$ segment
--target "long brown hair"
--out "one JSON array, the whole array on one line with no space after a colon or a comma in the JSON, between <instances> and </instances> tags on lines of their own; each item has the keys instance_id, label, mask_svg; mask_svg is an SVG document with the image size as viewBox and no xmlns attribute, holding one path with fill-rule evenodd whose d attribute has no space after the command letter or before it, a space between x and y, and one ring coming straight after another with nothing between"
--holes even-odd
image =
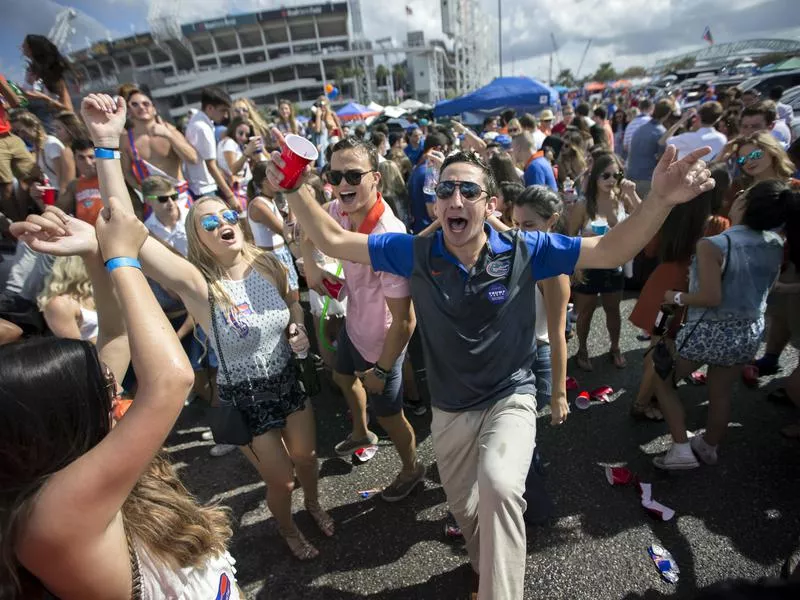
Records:
<instances>
[{"instance_id":1,"label":"long brown hair","mask_svg":"<svg viewBox=\"0 0 800 600\"><path fill-rule=\"evenodd\" d=\"M285 123L288 127L290 132L294 134L298 134L297 121L294 112L294 108L292 103L288 100L284 99L280 99L278 103L279 114L278 121ZM280 106L285 105L289 106L290 112L288 122L284 120L280 113Z\"/></svg>"},{"instance_id":2,"label":"long brown hair","mask_svg":"<svg viewBox=\"0 0 800 600\"><path fill-rule=\"evenodd\" d=\"M57 114L55 118L63 125L70 137L69 143L65 144L67 146L76 140L81 139L89 139L89 134L80 118L74 113L70 111L62 111Z\"/></svg>"},{"instance_id":3,"label":"long brown hair","mask_svg":"<svg viewBox=\"0 0 800 600\"><path fill-rule=\"evenodd\" d=\"M217 202L226 205L221 199L213 196L208 196L200 199L193 204L189 211L186 221L186 227L188 246L188 260L200 270L208 285L215 302L226 315L234 307L233 301L223 286L222 281L228 277L226 270L219 264L215 257L200 239L195 217L195 213L199 207L208 202ZM248 264L264 277L273 281L281 296L285 298L288 293L288 276L286 268L272 253L263 251L246 239L243 243L242 256Z\"/></svg>"}]
</instances>

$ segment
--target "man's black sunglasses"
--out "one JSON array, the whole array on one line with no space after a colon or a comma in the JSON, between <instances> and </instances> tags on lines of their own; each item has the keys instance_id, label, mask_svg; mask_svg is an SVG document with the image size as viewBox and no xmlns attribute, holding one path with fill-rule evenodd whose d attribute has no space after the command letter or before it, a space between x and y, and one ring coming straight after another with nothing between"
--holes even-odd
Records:
<instances>
[{"instance_id":1,"label":"man's black sunglasses","mask_svg":"<svg viewBox=\"0 0 800 600\"><path fill-rule=\"evenodd\" d=\"M327 176L328 180L332 185L337 186L341 184L343 178L349 185L359 185L361 182L364 175L375 172L377 172L373 169L368 171L348 170L344 172L340 171L328 171Z\"/></svg>"},{"instance_id":2,"label":"man's black sunglasses","mask_svg":"<svg viewBox=\"0 0 800 600\"><path fill-rule=\"evenodd\" d=\"M467 181L461 181L449 180L438 183L435 188L435 194L437 198L444 200L451 198L454 194L457 188L458 188L463 199L470 201L477 201L483 193L489 194L476 183Z\"/></svg>"},{"instance_id":3,"label":"man's black sunglasses","mask_svg":"<svg viewBox=\"0 0 800 600\"><path fill-rule=\"evenodd\" d=\"M172 193L174 194L166 195L150 196L150 199L155 198L161 203L166 203L170 200L177 202L179 199L179 193Z\"/></svg>"}]
</instances>

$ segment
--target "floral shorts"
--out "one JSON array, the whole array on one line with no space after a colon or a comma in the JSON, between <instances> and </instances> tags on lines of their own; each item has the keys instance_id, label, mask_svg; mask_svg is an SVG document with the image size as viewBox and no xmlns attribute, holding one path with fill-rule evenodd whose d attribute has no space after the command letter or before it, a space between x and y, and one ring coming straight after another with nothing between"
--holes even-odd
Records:
<instances>
[{"instance_id":1,"label":"floral shorts","mask_svg":"<svg viewBox=\"0 0 800 600\"><path fill-rule=\"evenodd\" d=\"M728 319L720 321L687 322L677 335L676 346L681 357L691 361L706 363L710 365L726 367L748 363L755 357L764 330L764 319L755 320L749 319Z\"/></svg>"},{"instance_id":2,"label":"floral shorts","mask_svg":"<svg viewBox=\"0 0 800 600\"><path fill-rule=\"evenodd\" d=\"M220 404L233 404L244 414L254 438L270 430L285 428L288 416L305 408L306 398L297 378L295 365L291 360L281 374L271 379L254 379L229 386L219 383Z\"/></svg>"}]
</instances>

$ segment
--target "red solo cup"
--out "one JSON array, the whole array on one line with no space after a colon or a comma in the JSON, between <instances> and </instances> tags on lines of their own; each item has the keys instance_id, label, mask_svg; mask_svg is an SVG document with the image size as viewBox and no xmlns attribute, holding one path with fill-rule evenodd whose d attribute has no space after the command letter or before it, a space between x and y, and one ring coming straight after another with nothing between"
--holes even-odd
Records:
<instances>
[{"instance_id":1,"label":"red solo cup","mask_svg":"<svg viewBox=\"0 0 800 600\"><path fill-rule=\"evenodd\" d=\"M582 391L575 400L575 406L579 409L584 410L588 409L591 403L590 397L588 392Z\"/></svg>"},{"instance_id":2,"label":"red solo cup","mask_svg":"<svg viewBox=\"0 0 800 600\"><path fill-rule=\"evenodd\" d=\"M340 296L343 286L343 282L333 282L327 279L328 278L323 278L322 283L328 292L331 297L336 300L340 300Z\"/></svg>"},{"instance_id":3,"label":"red solo cup","mask_svg":"<svg viewBox=\"0 0 800 600\"><path fill-rule=\"evenodd\" d=\"M43 193L42 198L44 204L50 206L56 205L56 189L53 187L43 187L42 189Z\"/></svg>"},{"instance_id":4,"label":"red solo cup","mask_svg":"<svg viewBox=\"0 0 800 600\"><path fill-rule=\"evenodd\" d=\"M606 467L606 476L610 485L626 485L632 482L634 478L633 474L627 467Z\"/></svg>"},{"instance_id":5,"label":"red solo cup","mask_svg":"<svg viewBox=\"0 0 800 600\"><path fill-rule=\"evenodd\" d=\"M307 165L318 158L318 152L315 146L308 140L300 136L288 133L285 137L285 143L282 149L281 158L284 162L284 166L281 170L284 175L284 177L280 184L283 189L291 189L295 187Z\"/></svg>"}]
</instances>

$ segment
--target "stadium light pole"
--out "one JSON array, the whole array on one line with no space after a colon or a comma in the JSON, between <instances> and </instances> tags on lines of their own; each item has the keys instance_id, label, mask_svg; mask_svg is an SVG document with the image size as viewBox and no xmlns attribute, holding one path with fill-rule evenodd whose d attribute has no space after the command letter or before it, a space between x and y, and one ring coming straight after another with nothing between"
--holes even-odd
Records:
<instances>
[{"instance_id":1,"label":"stadium light pole","mask_svg":"<svg viewBox=\"0 0 800 600\"><path fill-rule=\"evenodd\" d=\"M498 0L498 32L499 54L498 58L499 64L499 76L502 77L503 75L502 45L502 0Z\"/></svg>"}]
</instances>

